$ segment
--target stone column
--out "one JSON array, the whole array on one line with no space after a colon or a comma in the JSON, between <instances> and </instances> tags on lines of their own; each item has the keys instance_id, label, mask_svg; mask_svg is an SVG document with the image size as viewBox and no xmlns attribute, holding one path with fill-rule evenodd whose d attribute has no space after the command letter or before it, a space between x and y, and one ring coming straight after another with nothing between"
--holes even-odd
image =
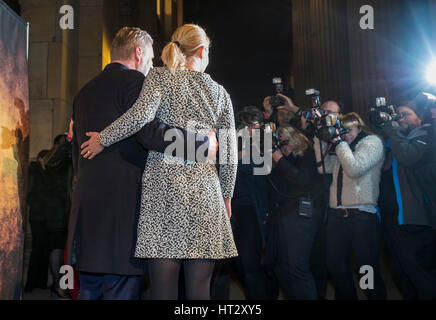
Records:
<instances>
[{"instance_id":1,"label":"stone column","mask_svg":"<svg viewBox=\"0 0 436 320\"><path fill-rule=\"evenodd\" d=\"M77 28L73 30L62 31L59 26L60 15L59 10L61 5L66 4L72 5L75 10L76 23L78 4L76 0L55 1L51 0L21 0L22 18L30 23L29 73L30 121L31 132L30 137L30 157L34 158L41 149L47 149L51 148L54 137L68 130L72 102L77 89L78 45L77 37L78 33Z\"/></svg>"}]
</instances>

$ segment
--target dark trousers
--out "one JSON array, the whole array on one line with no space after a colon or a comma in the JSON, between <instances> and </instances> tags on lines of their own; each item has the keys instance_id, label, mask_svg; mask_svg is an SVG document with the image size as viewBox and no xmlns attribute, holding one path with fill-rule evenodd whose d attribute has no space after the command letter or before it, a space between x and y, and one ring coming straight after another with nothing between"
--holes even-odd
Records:
<instances>
[{"instance_id":1,"label":"dark trousers","mask_svg":"<svg viewBox=\"0 0 436 320\"><path fill-rule=\"evenodd\" d=\"M379 223L377 215L369 213L352 214L347 217L335 213L331 210L328 220L327 229L327 261L328 269L333 279L335 287L335 298L338 300L355 300L358 298L354 283L351 257L353 253L359 269L363 266L371 266L373 271L373 279L374 289L365 289L368 299L375 300L381 300L386 299L386 289L380 274L379 263L379 247L380 243L379 230Z\"/></svg>"},{"instance_id":2,"label":"dark trousers","mask_svg":"<svg viewBox=\"0 0 436 320\"><path fill-rule=\"evenodd\" d=\"M399 254L400 262L404 271L417 291L419 298L425 300L436 299L436 231L430 227L426 226L412 225L399 226L399 237L396 243L396 250Z\"/></svg>"},{"instance_id":3,"label":"dark trousers","mask_svg":"<svg viewBox=\"0 0 436 320\"><path fill-rule=\"evenodd\" d=\"M267 299L266 283L267 281L266 273L262 264L262 247L263 243L255 208L251 206L238 206L236 205L232 207L233 233L235 242L239 255L233 261L239 279L243 286L247 300L263 300Z\"/></svg>"},{"instance_id":4,"label":"dark trousers","mask_svg":"<svg viewBox=\"0 0 436 320\"><path fill-rule=\"evenodd\" d=\"M88 273L80 272L80 288L78 300L140 300L143 276L128 276L124 275L102 274Z\"/></svg>"},{"instance_id":5,"label":"dark trousers","mask_svg":"<svg viewBox=\"0 0 436 320\"><path fill-rule=\"evenodd\" d=\"M226 300L229 298L230 280L230 274L233 268L244 289L246 300L264 300L269 298L267 287L268 279L262 264L263 252L263 243L255 208L251 206L232 205L232 226L235 243L238 251L238 258L217 261L212 282L212 287L211 297L215 300Z\"/></svg>"},{"instance_id":6,"label":"dark trousers","mask_svg":"<svg viewBox=\"0 0 436 320\"><path fill-rule=\"evenodd\" d=\"M315 300L318 298L316 286L310 267L310 257L314 238L323 212L316 205L311 218L299 216L297 211L293 211L288 214L277 214L276 219L277 219L275 228L278 232L278 244L276 250L277 261L273 267L274 272L278 280L279 286L283 289L286 299L309 300Z\"/></svg>"},{"instance_id":7,"label":"dark trousers","mask_svg":"<svg viewBox=\"0 0 436 320\"><path fill-rule=\"evenodd\" d=\"M46 288L48 279L49 257L50 252L49 243L49 237L45 221L30 221L31 226L32 242L32 249L29 264L26 287L25 288L26 291L30 291L36 288Z\"/></svg>"},{"instance_id":8,"label":"dark trousers","mask_svg":"<svg viewBox=\"0 0 436 320\"><path fill-rule=\"evenodd\" d=\"M317 220L318 224L316 234L313 243L311 255L310 260L310 268L314 278L316 284L317 292L318 299L322 300L326 298L327 290L328 277L326 245L326 219L328 207L329 198L329 194L330 193L326 192L320 196L319 203L321 214L320 218Z\"/></svg>"},{"instance_id":9,"label":"dark trousers","mask_svg":"<svg viewBox=\"0 0 436 320\"><path fill-rule=\"evenodd\" d=\"M402 256L404 253L402 252L400 228L398 221L397 215L383 211L381 221L382 231L382 235L388 256L388 260L393 272L394 278L405 300L416 300L419 296L417 291L404 269Z\"/></svg>"}]
</instances>

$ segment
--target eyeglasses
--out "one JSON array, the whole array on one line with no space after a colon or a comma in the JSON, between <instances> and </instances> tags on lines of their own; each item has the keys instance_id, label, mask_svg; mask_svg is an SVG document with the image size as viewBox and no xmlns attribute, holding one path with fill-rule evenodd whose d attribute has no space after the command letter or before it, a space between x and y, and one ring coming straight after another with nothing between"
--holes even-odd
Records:
<instances>
[{"instance_id":1,"label":"eyeglasses","mask_svg":"<svg viewBox=\"0 0 436 320\"><path fill-rule=\"evenodd\" d=\"M280 146L285 146L289 144L289 140L282 140L284 141L279 141Z\"/></svg>"}]
</instances>

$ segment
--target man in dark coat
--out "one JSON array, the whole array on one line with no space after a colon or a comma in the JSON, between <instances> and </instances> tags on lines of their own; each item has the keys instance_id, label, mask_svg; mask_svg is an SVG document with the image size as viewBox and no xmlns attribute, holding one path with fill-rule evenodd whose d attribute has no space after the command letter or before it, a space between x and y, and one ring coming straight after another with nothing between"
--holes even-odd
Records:
<instances>
[{"instance_id":1,"label":"man in dark coat","mask_svg":"<svg viewBox=\"0 0 436 320\"><path fill-rule=\"evenodd\" d=\"M436 158L435 154L436 144L434 130L430 123L425 123L426 115L424 106L411 101L402 103L397 109L402 118L398 121L399 127L395 126L396 123L389 122L382 125L383 134L387 140L387 150L380 189L379 206L382 216L384 228L384 235L390 255L392 265L400 282L400 286L406 299L436 299Z\"/></svg>"},{"instance_id":2,"label":"man in dark coat","mask_svg":"<svg viewBox=\"0 0 436 320\"><path fill-rule=\"evenodd\" d=\"M144 272L144 264L133 256L136 240L136 228L139 209L142 176L146 159L146 150L138 143L137 138L145 147L163 152L164 145L164 131L170 127L156 120L142 130L137 136L126 139L104 150L100 155L91 161L80 156L80 145L87 140L86 132L100 131L117 119L134 104L140 93L145 76L152 66L153 51L151 37L143 30L127 27L120 30L112 43L111 54L112 62L102 72L83 87L75 98L73 108L74 133L73 138L73 161L75 172L75 182L68 240L69 262L73 262L80 272L80 288L79 299L140 299L141 276ZM210 143L204 136L200 143ZM149 134L153 141L146 139ZM75 261L71 261L71 256L75 257Z\"/></svg>"}]
</instances>

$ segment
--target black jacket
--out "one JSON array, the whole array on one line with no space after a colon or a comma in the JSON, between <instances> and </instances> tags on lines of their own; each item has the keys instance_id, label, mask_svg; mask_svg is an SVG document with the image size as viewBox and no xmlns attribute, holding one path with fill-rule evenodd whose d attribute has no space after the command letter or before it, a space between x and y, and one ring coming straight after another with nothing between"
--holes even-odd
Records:
<instances>
[{"instance_id":1,"label":"black jacket","mask_svg":"<svg viewBox=\"0 0 436 320\"><path fill-rule=\"evenodd\" d=\"M73 160L75 179L67 249L67 265L72 263L72 248L76 249L78 270L85 272L130 275L138 275L144 272L143 262L133 256L136 240L136 228L139 211L142 176L148 152L138 143L137 139L146 147L161 151L171 142L163 143L163 135L168 126L156 120L142 129L137 136L133 136L109 147L92 160L84 159L80 154L80 145L89 139L85 132L100 132L118 118L134 104L140 93L144 79L143 74L117 63L111 63L101 73L82 88L75 98L73 108L74 133L73 142ZM203 139L201 143L208 143L207 139Z\"/></svg>"},{"instance_id":2,"label":"black jacket","mask_svg":"<svg viewBox=\"0 0 436 320\"><path fill-rule=\"evenodd\" d=\"M436 228L436 145L434 129L431 125L424 125L413 130L408 134L388 123L384 125L383 130L385 136L388 140L387 154L383 170L379 202L379 206L382 214L388 214L394 211L398 216L398 220L399 224L411 225L425 225ZM401 195L401 201L399 201L399 195Z\"/></svg>"},{"instance_id":3,"label":"black jacket","mask_svg":"<svg viewBox=\"0 0 436 320\"><path fill-rule=\"evenodd\" d=\"M69 161L64 161L54 166L43 169L38 162L31 162L29 168L29 191L26 199L30 209L29 221L37 221L44 222L49 232L65 231L67 226L68 220L69 198L68 192L69 172Z\"/></svg>"},{"instance_id":4,"label":"black jacket","mask_svg":"<svg viewBox=\"0 0 436 320\"><path fill-rule=\"evenodd\" d=\"M307 149L302 157L295 157L292 155L280 159L273 169L269 178L270 182L270 212L278 211L282 214L295 214L299 207L299 197L307 197L315 200L319 198L322 193L326 191L326 185L324 181L324 177L317 172L315 156L313 149Z\"/></svg>"}]
</instances>

